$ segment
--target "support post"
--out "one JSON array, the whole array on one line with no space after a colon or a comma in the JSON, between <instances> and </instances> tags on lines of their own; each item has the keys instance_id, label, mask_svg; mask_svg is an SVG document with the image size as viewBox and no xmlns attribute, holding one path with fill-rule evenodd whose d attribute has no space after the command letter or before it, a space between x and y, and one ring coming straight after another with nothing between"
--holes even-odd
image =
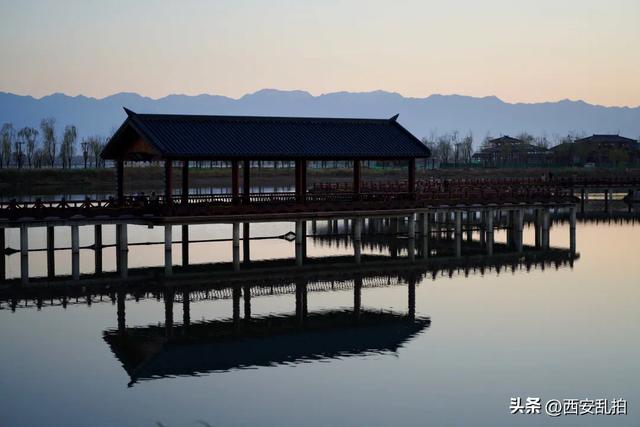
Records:
<instances>
[{"instance_id":1,"label":"support post","mask_svg":"<svg viewBox=\"0 0 640 427\"><path fill-rule=\"evenodd\" d=\"M358 217L353 219L353 233L354 255L355 261L358 265L361 261L361 256L362 244L361 245L362 238L362 218Z\"/></svg>"},{"instance_id":2,"label":"support post","mask_svg":"<svg viewBox=\"0 0 640 427\"><path fill-rule=\"evenodd\" d=\"M168 158L165 162L165 186L164 193L165 201L168 205L173 203L173 161Z\"/></svg>"},{"instance_id":3,"label":"support post","mask_svg":"<svg viewBox=\"0 0 640 427\"><path fill-rule=\"evenodd\" d=\"M408 279L408 316L410 320L415 320L415 311L416 283L416 278L412 273Z\"/></svg>"},{"instance_id":4,"label":"support post","mask_svg":"<svg viewBox=\"0 0 640 427\"><path fill-rule=\"evenodd\" d=\"M181 203L184 205L188 204L189 198L189 161L184 159L182 167L182 180L181 199Z\"/></svg>"},{"instance_id":5,"label":"support post","mask_svg":"<svg viewBox=\"0 0 640 427\"><path fill-rule=\"evenodd\" d=\"M250 174L251 176L250 164L250 160L243 160L243 183L242 187L243 191L243 203L250 203L251 186L251 182Z\"/></svg>"},{"instance_id":6,"label":"support post","mask_svg":"<svg viewBox=\"0 0 640 427\"><path fill-rule=\"evenodd\" d=\"M173 241L172 236L172 225L164 225L164 250L165 266L164 271L166 276L172 275L172 245Z\"/></svg>"},{"instance_id":7,"label":"support post","mask_svg":"<svg viewBox=\"0 0 640 427\"><path fill-rule=\"evenodd\" d=\"M420 214L420 229L422 240L421 244L422 252L422 258L429 258L430 246L430 231L429 212L424 212Z\"/></svg>"},{"instance_id":8,"label":"support post","mask_svg":"<svg viewBox=\"0 0 640 427\"><path fill-rule=\"evenodd\" d=\"M102 254L103 245L102 240L102 225L97 223L94 227L94 247L95 269L95 274L101 274L103 269Z\"/></svg>"},{"instance_id":9,"label":"support post","mask_svg":"<svg viewBox=\"0 0 640 427\"><path fill-rule=\"evenodd\" d=\"M494 235L493 223L495 212L492 208L486 211L485 227L486 237L486 252L488 256L493 255Z\"/></svg>"},{"instance_id":10,"label":"support post","mask_svg":"<svg viewBox=\"0 0 640 427\"><path fill-rule=\"evenodd\" d=\"M571 206L570 211L570 250L572 254L575 254L576 250L576 208Z\"/></svg>"},{"instance_id":11,"label":"support post","mask_svg":"<svg viewBox=\"0 0 640 427\"><path fill-rule=\"evenodd\" d=\"M47 248L47 275L49 279L55 278L55 241L54 226L47 226L46 230Z\"/></svg>"},{"instance_id":12,"label":"support post","mask_svg":"<svg viewBox=\"0 0 640 427\"><path fill-rule=\"evenodd\" d=\"M28 248L28 227L24 224L20 226L20 242L21 264L21 282L24 284L28 283L29 279L29 271Z\"/></svg>"},{"instance_id":13,"label":"support post","mask_svg":"<svg viewBox=\"0 0 640 427\"><path fill-rule=\"evenodd\" d=\"M182 294L183 310L183 326L185 330L185 331L189 329L190 323L190 294L188 290L183 290Z\"/></svg>"},{"instance_id":14,"label":"support post","mask_svg":"<svg viewBox=\"0 0 640 427\"><path fill-rule=\"evenodd\" d=\"M358 276L354 280L354 316L357 322L358 318L359 319L361 311L361 301L362 283L363 285L362 277Z\"/></svg>"},{"instance_id":15,"label":"support post","mask_svg":"<svg viewBox=\"0 0 640 427\"><path fill-rule=\"evenodd\" d=\"M235 283L237 284L233 284L232 295L232 313L234 326L236 330L239 328L240 322L240 306L241 290L239 284Z\"/></svg>"},{"instance_id":16,"label":"support post","mask_svg":"<svg viewBox=\"0 0 640 427\"><path fill-rule=\"evenodd\" d=\"M549 249L550 243L550 214L548 208L545 208L542 212L542 223L541 240L541 244L543 249Z\"/></svg>"},{"instance_id":17,"label":"support post","mask_svg":"<svg viewBox=\"0 0 640 427\"><path fill-rule=\"evenodd\" d=\"M520 208L515 211L514 220L515 218L514 236L516 249L518 253L523 253L523 239L524 217L524 209Z\"/></svg>"},{"instance_id":18,"label":"support post","mask_svg":"<svg viewBox=\"0 0 640 427\"><path fill-rule=\"evenodd\" d=\"M182 262L182 266L185 267L189 265L189 224L182 224L181 231L181 244Z\"/></svg>"},{"instance_id":19,"label":"support post","mask_svg":"<svg viewBox=\"0 0 640 427\"><path fill-rule=\"evenodd\" d=\"M117 320L118 334L122 336L126 335L126 292L122 290L118 290L116 294L117 310Z\"/></svg>"},{"instance_id":20,"label":"support post","mask_svg":"<svg viewBox=\"0 0 640 427\"><path fill-rule=\"evenodd\" d=\"M117 256L117 269L122 279L126 279L128 276L128 243L127 228L127 224L117 224L116 227Z\"/></svg>"},{"instance_id":21,"label":"support post","mask_svg":"<svg viewBox=\"0 0 640 427\"><path fill-rule=\"evenodd\" d=\"M232 204L240 204L239 189L239 164L238 160L232 160L231 164L232 186L231 184L232 200Z\"/></svg>"},{"instance_id":22,"label":"support post","mask_svg":"<svg viewBox=\"0 0 640 427\"><path fill-rule=\"evenodd\" d=\"M250 223L244 221L243 226L243 238L242 236L243 244L243 264L248 265L250 264Z\"/></svg>"},{"instance_id":23,"label":"support post","mask_svg":"<svg viewBox=\"0 0 640 427\"><path fill-rule=\"evenodd\" d=\"M251 318L251 296L250 285L244 285L243 288L244 310L244 320L248 322Z\"/></svg>"},{"instance_id":24,"label":"support post","mask_svg":"<svg viewBox=\"0 0 640 427\"><path fill-rule=\"evenodd\" d=\"M175 291L173 288L167 288L164 292L164 297L165 319L165 336L168 338L172 337L173 333L173 326L174 322L173 315L173 310Z\"/></svg>"},{"instance_id":25,"label":"support post","mask_svg":"<svg viewBox=\"0 0 640 427\"><path fill-rule=\"evenodd\" d=\"M80 272L80 262L79 257L80 253L79 246L79 228L78 224L72 224L71 227L72 261L72 276L74 280L79 280Z\"/></svg>"},{"instance_id":26,"label":"support post","mask_svg":"<svg viewBox=\"0 0 640 427\"><path fill-rule=\"evenodd\" d=\"M240 246L239 239L240 235L239 228L239 223L235 221L232 225L232 243L233 263L233 267L234 271L240 271Z\"/></svg>"},{"instance_id":27,"label":"support post","mask_svg":"<svg viewBox=\"0 0 640 427\"><path fill-rule=\"evenodd\" d=\"M410 261L415 261L415 214L410 214L407 219L408 219L407 227L408 231L408 256Z\"/></svg>"},{"instance_id":28,"label":"support post","mask_svg":"<svg viewBox=\"0 0 640 427\"><path fill-rule=\"evenodd\" d=\"M581 204L581 214L584 214L585 212L585 201L586 197L585 190L583 187L581 190L581 200L580 198Z\"/></svg>"},{"instance_id":29,"label":"support post","mask_svg":"<svg viewBox=\"0 0 640 427\"><path fill-rule=\"evenodd\" d=\"M455 236L454 234L455 242L455 254L456 258L461 258L461 251L462 229L462 211L455 211Z\"/></svg>"},{"instance_id":30,"label":"support post","mask_svg":"<svg viewBox=\"0 0 640 427\"><path fill-rule=\"evenodd\" d=\"M303 221L300 220L296 220L295 225L295 246L296 266L303 266L303 250L302 250L304 235L303 225Z\"/></svg>"},{"instance_id":31,"label":"support post","mask_svg":"<svg viewBox=\"0 0 640 427\"><path fill-rule=\"evenodd\" d=\"M6 280L6 259L5 252L6 246L5 228L0 228L0 280Z\"/></svg>"}]
</instances>

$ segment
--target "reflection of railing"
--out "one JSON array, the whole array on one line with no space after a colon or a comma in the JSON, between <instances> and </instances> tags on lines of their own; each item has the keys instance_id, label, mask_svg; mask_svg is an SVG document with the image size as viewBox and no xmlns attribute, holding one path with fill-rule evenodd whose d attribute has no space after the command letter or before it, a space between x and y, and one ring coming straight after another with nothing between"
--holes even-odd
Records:
<instances>
[{"instance_id":1,"label":"reflection of railing","mask_svg":"<svg viewBox=\"0 0 640 427\"><path fill-rule=\"evenodd\" d=\"M250 287L251 296L263 296L295 293L295 283L306 283L310 292L334 291L352 289L355 278L361 280L362 288L392 286L406 283L409 278L435 278L439 276L451 277L455 275L483 274L494 271L498 274L505 269L528 271L532 269L558 268L572 265L580 256L564 249L537 250L527 247L523 253L499 253L501 246L497 245L495 255L476 255L460 258L447 256L430 258L412 262L405 259L391 259L379 256L364 256L362 264L354 264L351 256L335 256L308 260L308 264L303 267L287 267L287 260L269 260L252 262L256 267L228 275L230 265L196 265L180 270L172 277L160 278L158 268L153 267L130 269L128 279L119 282L116 272L82 276L78 282L64 277L51 281L34 279L32 284L16 286L9 281L6 286L0 286L0 309L39 308L49 306L65 306L113 301L118 290L124 290L133 300L148 299L160 299L167 286L174 286L187 292L192 300L231 299L233 287ZM176 301L182 298L177 292Z\"/></svg>"}]
</instances>

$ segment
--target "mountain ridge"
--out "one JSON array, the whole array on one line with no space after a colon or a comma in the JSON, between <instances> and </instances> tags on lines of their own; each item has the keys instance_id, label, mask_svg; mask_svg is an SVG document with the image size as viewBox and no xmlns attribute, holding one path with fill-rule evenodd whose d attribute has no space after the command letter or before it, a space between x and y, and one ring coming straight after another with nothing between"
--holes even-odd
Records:
<instances>
[{"instance_id":1,"label":"mountain ridge","mask_svg":"<svg viewBox=\"0 0 640 427\"><path fill-rule=\"evenodd\" d=\"M97 134L107 136L126 118L123 107L143 113L304 116L313 117L358 117L387 118L400 113L399 122L419 138L458 130L461 134L473 133L476 145L488 134L495 136L519 133L525 131L535 135L560 136L570 133L616 133L636 139L640 136L640 107L594 105L581 100L564 100L535 103L508 103L493 95L481 97L434 94L422 98L405 97L398 93L379 90L367 92L350 92L344 91L315 95L303 90L283 90L266 88L235 98L212 94L189 95L183 94L172 94L159 98L151 98L132 92L121 92L99 98L82 95L71 96L61 93L55 93L38 98L28 95L19 95L8 92L0 92L0 122L12 122L15 128L26 126L36 126L43 117L55 117L59 133L66 124L76 124L80 137Z\"/></svg>"}]
</instances>

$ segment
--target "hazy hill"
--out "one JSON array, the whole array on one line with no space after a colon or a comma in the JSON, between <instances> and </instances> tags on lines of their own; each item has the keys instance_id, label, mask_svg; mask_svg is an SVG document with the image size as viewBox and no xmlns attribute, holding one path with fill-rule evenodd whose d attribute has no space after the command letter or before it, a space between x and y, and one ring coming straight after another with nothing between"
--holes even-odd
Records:
<instances>
[{"instance_id":1,"label":"hazy hill","mask_svg":"<svg viewBox=\"0 0 640 427\"><path fill-rule=\"evenodd\" d=\"M532 104L506 103L495 97L478 98L455 95L434 95L424 98L407 98L395 93L380 91L361 93L338 92L315 96L303 91L282 91L266 89L236 99L213 95L172 95L158 99L152 99L133 93L120 93L101 99L80 96L72 97L57 93L40 99L0 92L0 123L11 121L17 128L27 125L36 126L42 117L56 117L60 133L65 124L76 124L81 137L93 134L107 135L124 120L123 106L138 112L238 115L285 115L388 118L399 112L399 121L418 137L457 130L464 134L471 131L477 144L488 133L493 135L514 134L525 131L538 135L545 133L550 139L554 134L565 135L570 132L601 133L616 133L636 139L640 137L640 108L593 106L581 101L563 101Z\"/></svg>"}]
</instances>

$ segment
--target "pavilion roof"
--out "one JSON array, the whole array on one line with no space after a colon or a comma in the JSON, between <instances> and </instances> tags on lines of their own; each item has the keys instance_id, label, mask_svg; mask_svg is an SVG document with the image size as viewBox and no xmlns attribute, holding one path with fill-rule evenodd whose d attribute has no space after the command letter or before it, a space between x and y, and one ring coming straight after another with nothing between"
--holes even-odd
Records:
<instances>
[{"instance_id":1,"label":"pavilion roof","mask_svg":"<svg viewBox=\"0 0 640 427\"><path fill-rule=\"evenodd\" d=\"M141 140L147 145L157 158L172 159L219 159L223 160L242 159L258 160L263 159L294 159L298 158L313 159L390 159L425 158L430 156L430 150L418 139L397 122L397 115L389 119L325 118L290 117L141 114L125 109L128 117L108 143L101 155L106 159L119 159L131 154L132 147Z\"/></svg>"}]
</instances>

